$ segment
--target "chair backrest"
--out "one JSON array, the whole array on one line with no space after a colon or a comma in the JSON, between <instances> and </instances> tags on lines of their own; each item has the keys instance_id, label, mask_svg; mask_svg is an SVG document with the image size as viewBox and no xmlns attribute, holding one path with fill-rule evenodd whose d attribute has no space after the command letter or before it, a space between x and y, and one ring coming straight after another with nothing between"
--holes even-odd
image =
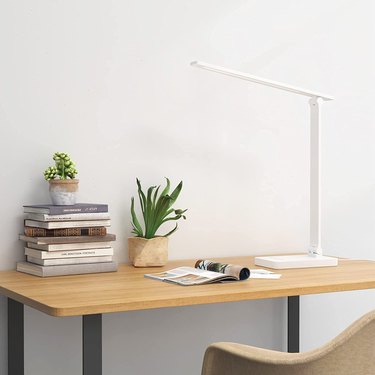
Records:
<instances>
[{"instance_id":1,"label":"chair backrest","mask_svg":"<svg viewBox=\"0 0 375 375\"><path fill-rule=\"evenodd\" d=\"M286 353L263 349L232 343L218 343L210 345L205 354L202 371L202 375L229 375L233 374L240 375L375 375L375 309L355 322L334 339L321 347L312 351L301 353Z\"/></svg>"},{"instance_id":2,"label":"chair backrest","mask_svg":"<svg viewBox=\"0 0 375 375\"><path fill-rule=\"evenodd\" d=\"M316 350L305 354L310 354L309 359L313 368L324 370L321 374L344 375L375 375L375 309L359 319L346 329L338 336L322 347Z\"/></svg>"}]
</instances>

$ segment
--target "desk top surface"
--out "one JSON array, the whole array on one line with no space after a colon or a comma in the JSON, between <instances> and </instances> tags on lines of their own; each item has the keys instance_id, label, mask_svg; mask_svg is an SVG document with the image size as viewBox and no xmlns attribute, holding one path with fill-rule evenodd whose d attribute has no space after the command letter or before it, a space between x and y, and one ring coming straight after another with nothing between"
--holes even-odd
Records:
<instances>
[{"instance_id":1,"label":"desk top surface","mask_svg":"<svg viewBox=\"0 0 375 375\"><path fill-rule=\"evenodd\" d=\"M14 271L8 271L0 272L0 294L53 316L69 316L128 311L224 302L229 302L322 293L375 288L375 261L340 259L337 267L279 270L274 271L283 275L280 279L250 279L239 282L184 287L150 279L144 277L144 273L153 273L181 266L194 266L195 260L185 260L171 261L163 268L138 268L125 264L120 264L118 272L108 273L42 278ZM255 268L253 257L233 257L214 259L222 262L246 265L251 268Z\"/></svg>"}]
</instances>

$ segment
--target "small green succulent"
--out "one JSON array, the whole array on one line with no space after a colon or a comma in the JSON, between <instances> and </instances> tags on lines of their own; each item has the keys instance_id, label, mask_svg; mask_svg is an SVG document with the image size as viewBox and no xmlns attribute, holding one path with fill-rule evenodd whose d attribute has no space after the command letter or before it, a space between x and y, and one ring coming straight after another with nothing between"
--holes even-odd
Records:
<instances>
[{"instance_id":1,"label":"small green succulent","mask_svg":"<svg viewBox=\"0 0 375 375\"><path fill-rule=\"evenodd\" d=\"M61 152L57 152L53 154L53 159L55 162L55 166L51 166L47 168L44 172L44 178L48 181L54 179L58 177L63 180L70 179L74 179L76 174L78 173L75 167L74 163L70 158L70 156L66 153Z\"/></svg>"},{"instance_id":2,"label":"small green succulent","mask_svg":"<svg viewBox=\"0 0 375 375\"><path fill-rule=\"evenodd\" d=\"M147 191L147 195L143 192L139 179L136 179L138 190L138 194L142 213L144 224L144 232L135 212L134 203L134 197L131 198L131 212L133 229L132 233L139 237L150 239L156 237L156 233L161 225L169 221L176 221L182 218L186 219L184 213L188 210L176 209L172 208L182 189L182 180L169 196L170 181L166 177L167 185L158 197L160 186L151 186ZM177 222L175 226L170 232L162 236L167 237L176 231L178 227Z\"/></svg>"}]
</instances>

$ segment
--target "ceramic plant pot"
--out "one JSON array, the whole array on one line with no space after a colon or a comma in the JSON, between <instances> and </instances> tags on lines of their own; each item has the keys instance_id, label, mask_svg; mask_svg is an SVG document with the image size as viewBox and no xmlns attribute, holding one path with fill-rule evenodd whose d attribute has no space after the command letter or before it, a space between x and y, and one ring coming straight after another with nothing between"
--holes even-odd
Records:
<instances>
[{"instance_id":1,"label":"ceramic plant pot","mask_svg":"<svg viewBox=\"0 0 375 375\"><path fill-rule=\"evenodd\" d=\"M70 179L62 180L58 179L54 179L49 181L49 191L52 202L55 205L74 205L76 202L76 198L78 190L78 186L79 180L77 179Z\"/></svg>"},{"instance_id":2,"label":"ceramic plant pot","mask_svg":"<svg viewBox=\"0 0 375 375\"><path fill-rule=\"evenodd\" d=\"M168 237L156 237L151 239L147 239L139 237L129 237L128 241L129 259L135 267L146 267L163 266L167 263L168 259Z\"/></svg>"}]
</instances>

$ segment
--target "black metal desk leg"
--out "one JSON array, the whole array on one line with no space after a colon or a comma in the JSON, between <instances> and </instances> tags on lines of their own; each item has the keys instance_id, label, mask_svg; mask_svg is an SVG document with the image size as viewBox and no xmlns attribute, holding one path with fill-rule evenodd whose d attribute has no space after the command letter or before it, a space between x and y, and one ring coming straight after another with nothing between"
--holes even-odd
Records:
<instances>
[{"instance_id":1,"label":"black metal desk leg","mask_svg":"<svg viewBox=\"0 0 375 375\"><path fill-rule=\"evenodd\" d=\"M82 330L83 357L83 375L102 375L102 314L95 314L93 315L84 315L82 318L82 324L83 332Z\"/></svg>"},{"instance_id":2,"label":"black metal desk leg","mask_svg":"<svg viewBox=\"0 0 375 375\"><path fill-rule=\"evenodd\" d=\"M12 299L8 298L8 375L24 375L24 306L23 304Z\"/></svg>"},{"instance_id":3,"label":"black metal desk leg","mask_svg":"<svg viewBox=\"0 0 375 375\"><path fill-rule=\"evenodd\" d=\"M288 352L293 353L298 353L300 349L300 296L289 296L288 299Z\"/></svg>"}]
</instances>

